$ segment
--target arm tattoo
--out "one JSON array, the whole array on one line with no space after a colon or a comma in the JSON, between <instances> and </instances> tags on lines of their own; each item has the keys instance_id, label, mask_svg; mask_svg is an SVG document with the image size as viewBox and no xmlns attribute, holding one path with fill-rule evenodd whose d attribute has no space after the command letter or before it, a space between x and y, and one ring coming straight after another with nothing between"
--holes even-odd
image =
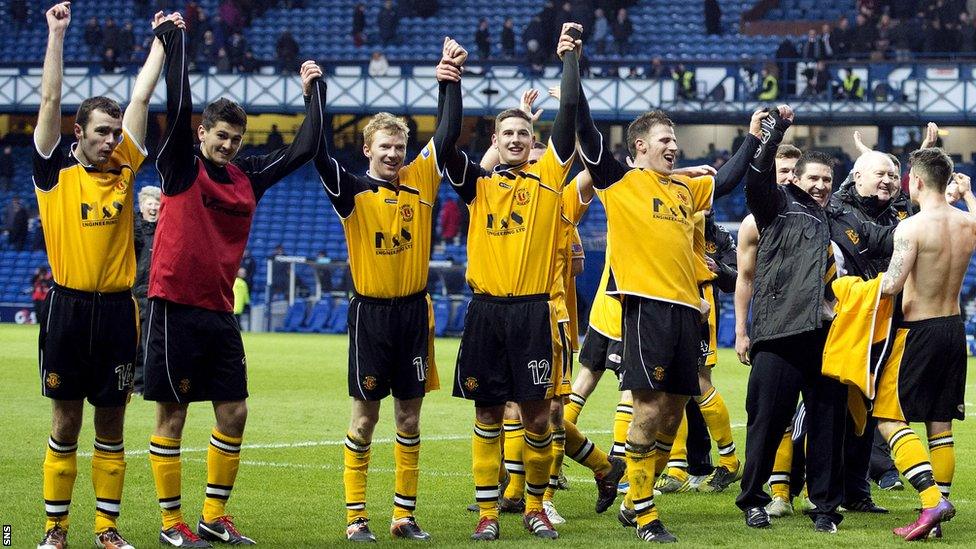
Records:
<instances>
[{"instance_id":1,"label":"arm tattoo","mask_svg":"<svg viewBox=\"0 0 976 549\"><path fill-rule=\"evenodd\" d=\"M893 254L887 271L886 271L882 281L882 293L888 294L892 294L895 286L902 276L904 270L905 256L910 247L908 239L903 236L899 235L895 238Z\"/></svg>"}]
</instances>

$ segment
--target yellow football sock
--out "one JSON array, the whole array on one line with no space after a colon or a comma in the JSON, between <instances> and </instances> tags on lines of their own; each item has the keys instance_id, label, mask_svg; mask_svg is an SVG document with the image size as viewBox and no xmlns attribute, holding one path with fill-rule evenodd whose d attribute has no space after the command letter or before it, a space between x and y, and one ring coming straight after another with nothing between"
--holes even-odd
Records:
<instances>
[{"instance_id":1,"label":"yellow football sock","mask_svg":"<svg viewBox=\"0 0 976 549\"><path fill-rule=\"evenodd\" d=\"M569 396L568 403L565 404L564 409L564 421L570 423L576 424L587 399L581 395L573 391Z\"/></svg>"},{"instance_id":2,"label":"yellow football sock","mask_svg":"<svg viewBox=\"0 0 976 549\"><path fill-rule=\"evenodd\" d=\"M117 521L120 511L120 506L126 467L124 456L123 440L109 440L96 437L92 461L92 482L96 499L95 527L94 532L98 533L110 528L117 528Z\"/></svg>"},{"instance_id":3,"label":"yellow football sock","mask_svg":"<svg viewBox=\"0 0 976 549\"><path fill-rule=\"evenodd\" d=\"M732 472L738 472L740 463L736 455L736 450L732 435L731 423L728 409L720 393L713 387L697 399L699 407L712 439L716 442L719 454L719 465Z\"/></svg>"},{"instance_id":4,"label":"yellow football sock","mask_svg":"<svg viewBox=\"0 0 976 549\"><path fill-rule=\"evenodd\" d=\"M785 432L777 449L773 467L769 480L770 489L773 497L778 497L787 501L791 501L790 492L790 482L792 467L793 448L792 433L788 431Z\"/></svg>"},{"instance_id":5,"label":"yellow football sock","mask_svg":"<svg viewBox=\"0 0 976 549\"><path fill-rule=\"evenodd\" d=\"M683 413L681 422L676 433L670 454L667 460L667 474L672 477L682 482L688 479L689 475L687 471L688 466L687 455L687 447L688 425L687 416Z\"/></svg>"},{"instance_id":6,"label":"yellow football sock","mask_svg":"<svg viewBox=\"0 0 976 549\"><path fill-rule=\"evenodd\" d=\"M162 529L168 529L184 521L181 509L181 453L180 449L181 439L152 435L150 439L150 461L156 492L162 515Z\"/></svg>"},{"instance_id":7,"label":"yellow football sock","mask_svg":"<svg viewBox=\"0 0 976 549\"><path fill-rule=\"evenodd\" d=\"M420 442L420 433L410 434L397 431L394 447L395 477L395 486L393 518L395 520L413 516L416 508L416 501L418 489Z\"/></svg>"},{"instance_id":8,"label":"yellow football sock","mask_svg":"<svg viewBox=\"0 0 976 549\"><path fill-rule=\"evenodd\" d=\"M552 429L548 427L544 433L535 433L525 430L524 464L525 468L525 513L543 510L542 501L548 482L553 459L552 440Z\"/></svg>"},{"instance_id":9,"label":"yellow football sock","mask_svg":"<svg viewBox=\"0 0 976 549\"><path fill-rule=\"evenodd\" d=\"M505 419L503 423L504 429L504 466L509 474L509 482L504 493L504 497L518 501L524 497L525 469L523 461L524 437L524 429L520 420L516 419Z\"/></svg>"},{"instance_id":10,"label":"yellow football sock","mask_svg":"<svg viewBox=\"0 0 976 549\"><path fill-rule=\"evenodd\" d=\"M502 424L484 424L476 421L472 438L472 468L475 484L475 494L479 509L480 518L492 518L497 520L498 516L497 502L499 494L497 478L501 460L501 438Z\"/></svg>"},{"instance_id":11,"label":"yellow football sock","mask_svg":"<svg viewBox=\"0 0 976 549\"><path fill-rule=\"evenodd\" d=\"M642 527L658 518L658 512L654 504L653 497L654 471L657 450L655 446L638 447L628 441L626 445L625 454L627 466L627 473L630 486L628 495L634 510L636 511L638 528Z\"/></svg>"},{"instance_id":12,"label":"yellow football sock","mask_svg":"<svg viewBox=\"0 0 976 549\"><path fill-rule=\"evenodd\" d=\"M952 431L948 430L931 436L928 441L930 458L933 472L933 476L940 491L944 497L949 498L955 467L955 457Z\"/></svg>"},{"instance_id":13,"label":"yellow football sock","mask_svg":"<svg viewBox=\"0 0 976 549\"><path fill-rule=\"evenodd\" d=\"M616 407L613 424L613 433L611 455L618 457L623 457L625 452L625 445L627 438L627 433L633 418L633 402L621 400Z\"/></svg>"},{"instance_id":14,"label":"yellow football sock","mask_svg":"<svg viewBox=\"0 0 976 549\"><path fill-rule=\"evenodd\" d=\"M888 440L889 446L891 447L894 461L898 469L909 481L918 492L924 509L931 508L937 506L941 500L942 496L934 480L933 471L924 447L916 433L910 428L905 426L895 432Z\"/></svg>"},{"instance_id":15,"label":"yellow football sock","mask_svg":"<svg viewBox=\"0 0 976 549\"><path fill-rule=\"evenodd\" d=\"M343 458L344 466L343 473L344 495L347 514L347 524L361 518L368 518L366 507L366 491L368 476L368 469L371 456L371 443L357 440L352 433L347 432L343 452Z\"/></svg>"},{"instance_id":16,"label":"yellow football sock","mask_svg":"<svg viewBox=\"0 0 976 549\"><path fill-rule=\"evenodd\" d=\"M69 521L69 511L74 483L77 475L77 442L64 442L55 440L52 435L47 446L43 467L43 496L45 504L46 516L45 531L57 525L67 529Z\"/></svg>"},{"instance_id":17,"label":"yellow football sock","mask_svg":"<svg viewBox=\"0 0 976 549\"><path fill-rule=\"evenodd\" d=\"M569 423L565 423L566 437L566 454L575 461L582 464L590 469L595 475L600 476L610 471L611 467L606 453L581 433L575 424Z\"/></svg>"},{"instance_id":18,"label":"yellow football sock","mask_svg":"<svg viewBox=\"0 0 976 549\"><path fill-rule=\"evenodd\" d=\"M552 448L553 460L550 472L549 482L544 495L544 501L552 501L556 490L558 489L559 475L565 454L565 450L566 436L565 429L554 429L552 432Z\"/></svg>"},{"instance_id":19,"label":"yellow football sock","mask_svg":"<svg viewBox=\"0 0 976 549\"><path fill-rule=\"evenodd\" d=\"M655 478L663 472L667 465L668 461L675 439L675 434L667 434L659 431L657 434L654 472Z\"/></svg>"},{"instance_id":20,"label":"yellow football sock","mask_svg":"<svg viewBox=\"0 0 976 549\"><path fill-rule=\"evenodd\" d=\"M217 428L213 428L208 450L207 463L207 486L202 515L205 522L211 522L222 516L226 515L225 507L233 488L239 468L242 438L229 436L221 433Z\"/></svg>"}]
</instances>

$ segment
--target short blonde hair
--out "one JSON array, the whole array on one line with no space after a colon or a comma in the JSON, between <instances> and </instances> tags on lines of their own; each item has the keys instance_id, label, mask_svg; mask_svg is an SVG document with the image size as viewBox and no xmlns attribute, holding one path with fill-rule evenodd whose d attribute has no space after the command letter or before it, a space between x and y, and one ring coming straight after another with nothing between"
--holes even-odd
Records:
<instances>
[{"instance_id":1,"label":"short blonde hair","mask_svg":"<svg viewBox=\"0 0 976 549\"><path fill-rule=\"evenodd\" d=\"M387 112L380 112L373 116L372 118L363 129L364 142L368 147L370 145L376 132L383 131L393 134L402 134L406 140L409 135L409 129L404 119Z\"/></svg>"},{"instance_id":2,"label":"short blonde hair","mask_svg":"<svg viewBox=\"0 0 976 549\"><path fill-rule=\"evenodd\" d=\"M141 208L145 201L151 198L153 198L160 202L161 198L161 188L157 186L145 186L139 191L138 196L138 203Z\"/></svg>"}]
</instances>

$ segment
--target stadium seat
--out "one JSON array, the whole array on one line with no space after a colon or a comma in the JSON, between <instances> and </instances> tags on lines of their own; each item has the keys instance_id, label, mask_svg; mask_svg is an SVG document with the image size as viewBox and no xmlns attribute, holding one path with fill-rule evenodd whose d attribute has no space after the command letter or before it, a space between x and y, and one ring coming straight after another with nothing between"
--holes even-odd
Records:
<instances>
[{"instance_id":1,"label":"stadium seat","mask_svg":"<svg viewBox=\"0 0 976 549\"><path fill-rule=\"evenodd\" d=\"M326 332L332 309L331 300L326 298L317 302L312 308L307 321L300 327L298 331L306 333L322 333Z\"/></svg>"},{"instance_id":2,"label":"stadium seat","mask_svg":"<svg viewBox=\"0 0 976 549\"><path fill-rule=\"evenodd\" d=\"M450 300L439 298L435 299L433 307L434 317L435 335L439 337L447 334L449 321L451 305Z\"/></svg>"},{"instance_id":3,"label":"stadium seat","mask_svg":"<svg viewBox=\"0 0 976 549\"><path fill-rule=\"evenodd\" d=\"M453 309L452 315L450 319L448 332L455 334L459 334L463 331L466 312L469 304L469 300L459 300Z\"/></svg>"},{"instance_id":4,"label":"stadium seat","mask_svg":"<svg viewBox=\"0 0 976 549\"><path fill-rule=\"evenodd\" d=\"M344 297L336 303L331 312L328 324L327 331L329 333L345 333L347 330L347 318L349 307L349 302Z\"/></svg>"},{"instance_id":5,"label":"stadium seat","mask_svg":"<svg viewBox=\"0 0 976 549\"><path fill-rule=\"evenodd\" d=\"M287 332L299 332L305 320L307 309L307 305L305 301L300 300L293 303L289 308L287 312L282 327L276 331Z\"/></svg>"}]
</instances>

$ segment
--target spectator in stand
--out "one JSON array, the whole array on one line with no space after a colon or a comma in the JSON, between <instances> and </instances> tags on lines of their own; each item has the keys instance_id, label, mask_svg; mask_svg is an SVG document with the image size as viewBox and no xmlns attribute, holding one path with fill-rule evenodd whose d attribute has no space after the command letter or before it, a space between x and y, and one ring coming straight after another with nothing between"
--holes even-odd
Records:
<instances>
[{"instance_id":1,"label":"spectator in stand","mask_svg":"<svg viewBox=\"0 0 976 549\"><path fill-rule=\"evenodd\" d=\"M449 199L443 202L439 216L438 222L440 229L440 240L446 244L459 244L460 227L461 217L460 208L458 202L452 199Z\"/></svg>"},{"instance_id":2,"label":"spectator in stand","mask_svg":"<svg viewBox=\"0 0 976 549\"><path fill-rule=\"evenodd\" d=\"M410 0L411 7L415 16L423 18L429 18L435 16L439 8L439 0Z\"/></svg>"},{"instance_id":3,"label":"spectator in stand","mask_svg":"<svg viewBox=\"0 0 976 549\"><path fill-rule=\"evenodd\" d=\"M102 53L107 49L111 48L117 51L117 47L119 40L120 30L113 18L109 17L105 21L104 27L102 29L102 39L100 53Z\"/></svg>"},{"instance_id":4,"label":"spectator in stand","mask_svg":"<svg viewBox=\"0 0 976 549\"><path fill-rule=\"evenodd\" d=\"M16 167L11 145L5 145L0 153L0 190L6 191L10 191L14 180Z\"/></svg>"},{"instance_id":5,"label":"spectator in stand","mask_svg":"<svg viewBox=\"0 0 976 549\"><path fill-rule=\"evenodd\" d=\"M817 62L816 68L808 68L803 72L806 79L806 86L802 95L809 97L823 97L827 92L831 77L825 61L822 60Z\"/></svg>"},{"instance_id":6,"label":"spectator in stand","mask_svg":"<svg viewBox=\"0 0 976 549\"><path fill-rule=\"evenodd\" d=\"M826 58L826 56L823 50L821 40L814 29L809 29L801 50L801 58L805 61L814 61Z\"/></svg>"},{"instance_id":7,"label":"spectator in stand","mask_svg":"<svg viewBox=\"0 0 976 549\"><path fill-rule=\"evenodd\" d=\"M852 36L851 53L860 54L869 54L874 48L877 37L877 30L863 13L859 13L856 18L856 22L852 32Z\"/></svg>"},{"instance_id":8,"label":"spectator in stand","mask_svg":"<svg viewBox=\"0 0 976 549\"><path fill-rule=\"evenodd\" d=\"M28 8L25 0L10 0L9 7L10 16L15 28L18 29L22 28L27 21L28 17Z\"/></svg>"},{"instance_id":9,"label":"spectator in stand","mask_svg":"<svg viewBox=\"0 0 976 549\"><path fill-rule=\"evenodd\" d=\"M610 27L609 23L602 8L597 8L594 13L594 19L590 41L596 49L596 53L601 55L605 53L607 41L609 37Z\"/></svg>"},{"instance_id":10,"label":"spectator in stand","mask_svg":"<svg viewBox=\"0 0 976 549\"><path fill-rule=\"evenodd\" d=\"M537 49L541 49L542 44L546 41L545 35L546 31L545 26L540 16L536 14L523 29L522 40L523 46L528 56L530 42L535 41Z\"/></svg>"},{"instance_id":11,"label":"spectator in stand","mask_svg":"<svg viewBox=\"0 0 976 549\"><path fill-rule=\"evenodd\" d=\"M249 49L246 41L241 32L234 32L226 45L227 54L233 67L239 67L243 61L245 52Z\"/></svg>"},{"instance_id":12,"label":"spectator in stand","mask_svg":"<svg viewBox=\"0 0 976 549\"><path fill-rule=\"evenodd\" d=\"M784 76L779 82L780 93L785 96L791 96L796 94L796 82L790 75L796 75L797 58L799 60L799 54L792 40L785 38L780 44L775 54L777 61L777 74Z\"/></svg>"},{"instance_id":13,"label":"spectator in stand","mask_svg":"<svg viewBox=\"0 0 976 549\"><path fill-rule=\"evenodd\" d=\"M524 76L529 76L538 77L543 75L547 56L546 52L541 50L539 41L535 39L530 39L526 45L526 62L523 70Z\"/></svg>"},{"instance_id":14,"label":"spectator in stand","mask_svg":"<svg viewBox=\"0 0 976 549\"><path fill-rule=\"evenodd\" d=\"M284 142L283 137L279 130L278 126L276 124L272 124L271 129L267 136L265 147L267 151L273 151L284 146Z\"/></svg>"},{"instance_id":15,"label":"spectator in stand","mask_svg":"<svg viewBox=\"0 0 976 549\"><path fill-rule=\"evenodd\" d=\"M276 47L276 52L278 64L278 73L290 73L295 71L298 67L299 46L292 34L288 31L284 31L277 40Z\"/></svg>"},{"instance_id":16,"label":"spectator in stand","mask_svg":"<svg viewBox=\"0 0 976 549\"><path fill-rule=\"evenodd\" d=\"M629 17L625 8L618 9L618 11L612 27L612 32L618 53L623 56L629 54L629 41L634 31L633 25Z\"/></svg>"},{"instance_id":17,"label":"spectator in stand","mask_svg":"<svg viewBox=\"0 0 976 549\"><path fill-rule=\"evenodd\" d=\"M957 41L958 45L956 51L964 53L970 53L976 50L976 29L968 12L962 11L959 15L959 20L957 33L958 39Z\"/></svg>"},{"instance_id":18,"label":"spectator in stand","mask_svg":"<svg viewBox=\"0 0 976 549\"><path fill-rule=\"evenodd\" d=\"M207 67L216 63L218 52L221 49L215 38L213 31L207 29L203 36L203 41L199 48L197 59L198 63L204 67Z\"/></svg>"},{"instance_id":19,"label":"spectator in stand","mask_svg":"<svg viewBox=\"0 0 976 549\"><path fill-rule=\"evenodd\" d=\"M187 38L185 46L187 58L191 59L191 63L195 61L199 58L199 50L204 40L204 36L206 32L211 30L211 24L207 15L203 8L197 7L194 15L192 19L185 18Z\"/></svg>"},{"instance_id":20,"label":"spectator in stand","mask_svg":"<svg viewBox=\"0 0 976 549\"><path fill-rule=\"evenodd\" d=\"M102 42L103 36L102 29L95 17L91 17L86 24L84 28L83 40L88 47L90 52L93 56L100 55L103 49Z\"/></svg>"},{"instance_id":21,"label":"spectator in stand","mask_svg":"<svg viewBox=\"0 0 976 549\"><path fill-rule=\"evenodd\" d=\"M697 95L697 85L694 71L687 68L682 64L679 63L672 72L672 77L675 81L679 98L688 100L695 99Z\"/></svg>"},{"instance_id":22,"label":"spectator in stand","mask_svg":"<svg viewBox=\"0 0 976 549\"><path fill-rule=\"evenodd\" d=\"M850 53L853 38L852 36L848 18L846 16L840 18L831 36L831 44L835 57L844 57Z\"/></svg>"},{"instance_id":23,"label":"spectator in stand","mask_svg":"<svg viewBox=\"0 0 976 549\"><path fill-rule=\"evenodd\" d=\"M223 0L218 7L218 14L225 27L228 34L242 31L245 26L245 20L240 10L234 0Z\"/></svg>"},{"instance_id":24,"label":"spectator in stand","mask_svg":"<svg viewBox=\"0 0 976 549\"><path fill-rule=\"evenodd\" d=\"M772 63L768 63L763 66L761 73L761 88L758 92L757 96L757 100L763 102L771 102L776 101L779 97L779 82L777 72L776 65Z\"/></svg>"},{"instance_id":25,"label":"spectator in stand","mask_svg":"<svg viewBox=\"0 0 976 549\"><path fill-rule=\"evenodd\" d=\"M372 77L381 77L386 75L389 70L389 64L388 60L382 52L376 49L372 54L368 67L368 74Z\"/></svg>"},{"instance_id":26,"label":"spectator in stand","mask_svg":"<svg viewBox=\"0 0 976 549\"><path fill-rule=\"evenodd\" d=\"M706 33L709 35L722 35L721 24L721 9L717 0L704 0L704 14Z\"/></svg>"},{"instance_id":27,"label":"spectator in stand","mask_svg":"<svg viewBox=\"0 0 976 549\"><path fill-rule=\"evenodd\" d=\"M838 91L838 95L840 99L845 99L851 101L860 101L864 99L865 91L861 79L856 75L851 67L846 67L842 69L841 78L842 76L841 86Z\"/></svg>"},{"instance_id":28,"label":"spectator in stand","mask_svg":"<svg viewBox=\"0 0 976 549\"><path fill-rule=\"evenodd\" d=\"M247 49L244 54L243 58L238 65L237 70L243 74L252 74L257 72L260 67L260 63L255 57L251 49Z\"/></svg>"},{"instance_id":29,"label":"spectator in stand","mask_svg":"<svg viewBox=\"0 0 976 549\"><path fill-rule=\"evenodd\" d=\"M229 74L233 72L233 65L225 47L221 47L218 51L217 58L215 64L216 72L219 74Z\"/></svg>"},{"instance_id":30,"label":"spectator in stand","mask_svg":"<svg viewBox=\"0 0 976 549\"><path fill-rule=\"evenodd\" d=\"M366 15L366 8L364 4L360 3L355 6L352 17L352 27L351 34L353 42L356 47L360 47L364 45L365 41Z\"/></svg>"},{"instance_id":31,"label":"spectator in stand","mask_svg":"<svg viewBox=\"0 0 976 549\"><path fill-rule=\"evenodd\" d=\"M132 23L127 21L119 33L116 48L116 57L120 63L126 63L132 60L136 42Z\"/></svg>"},{"instance_id":32,"label":"spectator in stand","mask_svg":"<svg viewBox=\"0 0 976 549\"><path fill-rule=\"evenodd\" d=\"M384 4L377 16L377 26L380 40L382 45L390 45L398 42L398 36L399 16L392 0L385 0Z\"/></svg>"},{"instance_id":33,"label":"spectator in stand","mask_svg":"<svg viewBox=\"0 0 976 549\"><path fill-rule=\"evenodd\" d=\"M193 0L186 1L186 3L182 12L183 17L187 27L188 34L189 36L189 31L194 22L198 19L200 8L199 4Z\"/></svg>"},{"instance_id":34,"label":"spectator in stand","mask_svg":"<svg viewBox=\"0 0 976 549\"><path fill-rule=\"evenodd\" d=\"M240 267L244 268L247 274L245 278L249 288L254 288L253 279L256 272L256 263L249 248L245 250L240 266Z\"/></svg>"},{"instance_id":35,"label":"spectator in stand","mask_svg":"<svg viewBox=\"0 0 976 549\"><path fill-rule=\"evenodd\" d=\"M872 56L872 60L883 60L888 52L891 50L891 35L893 28L891 19L886 13L880 17L877 25L874 46Z\"/></svg>"},{"instance_id":36,"label":"spectator in stand","mask_svg":"<svg viewBox=\"0 0 976 549\"><path fill-rule=\"evenodd\" d=\"M234 298L233 312L237 320L239 329L243 327L242 321L244 312L248 308L250 301L250 296L249 287L246 280L247 272L245 268L239 268L237 274L232 290Z\"/></svg>"},{"instance_id":37,"label":"spectator in stand","mask_svg":"<svg viewBox=\"0 0 976 549\"><path fill-rule=\"evenodd\" d=\"M41 266L36 269L31 281L31 297L33 304L34 316L36 324L40 324L44 322L43 314L44 309L43 304L45 299L53 286L53 278L47 265Z\"/></svg>"},{"instance_id":38,"label":"spectator in stand","mask_svg":"<svg viewBox=\"0 0 976 549\"><path fill-rule=\"evenodd\" d=\"M255 0L232 0L238 9L242 19L243 25L240 30L251 25L255 12Z\"/></svg>"},{"instance_id":39,"label":"spectator in stand","mask_svg":"<svg viewBox=\"0 0 976 549\"><path fill-rule=\"evenodd\" d=\"M475 35L475 43L481 59L489 59L491 52L491 38L488 19L486 18L481 18L478 25Z\"/></svg>"},{"instance_id":40,"label":"spectator in stand","mask_svg":"<svg viewBox=\"0 0 976 549\"><path fill-rule=\"evenodd\" d=\"M832 33L832 29L829 23L822 23L821 32L819 39L821 50L824 55L823 59L832 59L836 54L834 40Z\"/></svg>"},{"instance_id":41,"label":"spectator in stand","mask_svg":"<svg viewBox=\"0 0 976 549\"><path fill-rule=\"evenodd\" d=\"M515 43L516 39L514 29L514 20L510 17L505 19L501 33L500 40L502 49L502 53L505 58L510 59L515 56Z\"/></svg>"},{"instance_id":42,"label":"spectator in stand","mask_svg":"<svg viewBox=\"0 0 976 549\"><path fill-rule=\"evenodd\" d=\"M103 73L114 73L118 70L119 64L115 48L109 47L104 50L101 59L101 68Z\"/></svg>"},{"instance_id":43,"label":"spectator in stand","mask_svg":"<svg viewBox=\"0 0 976 549\"><path fill-rule=\"evenodd\" d=\"M25 244L28 231L28 213L18 196L14 196L5 209L3 217L4 223L4 227L8 237L8 243L13 250L22 250Z\"/></svg>"},{"instance_id":44,"label":"spectator in stand","mask_svg":"<svg viewBox=\"0 0 976 549\"><path fill-rule=\"evenodd\" d=\"M552 34L550 38L555 44L564 23L576 21L573 14L573 6L571 2L567 0L564 0L559 6L555 16L555 22L554 26L550 31Z\"/></svg>"},{"instance_id":45,"label":"spectator in stand","mask_svg":"<svg viewBox=\"0 0 976 549\"><path fill-rule=\"evenodd\" d=\"M659 55L652 58L650 66L645 76L650 79L665 79L670 77L670 72L664 64L662 59Z\"/></svg>"},{"instance_id":46,"label":"spectator in stand","mask_svg":"<svg viewBox=\"0 0 976 549\"><path fill-rule=\"evenodd\" d=\"M730 152L734 155L745 141L745 134L742 128L736 128L736 135L733 139L730 149Z\"/></svg>"},{"instance_id":47,"label":"spectator in stand","mask_svg":"<svg viewBox=\"0 0 976 549\"><path fill-rule=\"evenodd\" d=\"M43 226L38 212L32 219L33 223L31 226L34 232L33 242L30 247L30 250L46 252L46 243L45 245Z\"/></svg>"}]
</instances>

